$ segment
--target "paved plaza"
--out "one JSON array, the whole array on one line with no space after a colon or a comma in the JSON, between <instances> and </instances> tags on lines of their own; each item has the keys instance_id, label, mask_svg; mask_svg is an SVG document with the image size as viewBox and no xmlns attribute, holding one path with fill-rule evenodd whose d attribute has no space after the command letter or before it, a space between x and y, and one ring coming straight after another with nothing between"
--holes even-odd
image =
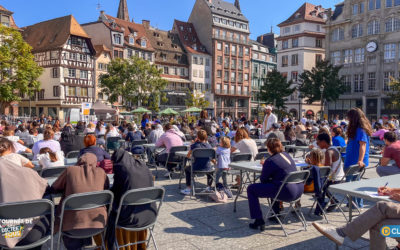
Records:
<instances>
[{"instance_id":1,"label":"paved plaza","mask_svg":"<svg viewBox=\"0 0 400 250\"><path fill-rule=\"evenodd\" d=\"M167 191L155 231L155 235L159 249L284 249L335 249L335 244L317 232L310 223L314 221L323 221L309 214L309 207L313 203L308 196L303 196L302 200L303 212L309 224L308 230L293 234L286 238L280 227L276 224L268 225L263 233L247 228L250 222L248 204L245 193L238 201L238 209L236 213L233 212L233 199L226 204L218 204L205 197L196 199L180 195L177 174L172 181L164 178L161 170L156 185L163 186ZM369 249L369 244L367 240L369 236L367 232L363 238L355 242L346 239L345 244L339 249ZM340 212L329 213L328 218L333 225L342 225L346 222ZM374 168L367 170L364 178L378 178ZM287 227L290 229L296 229L301 227L301 223L294 219L294 223ZM389 240L387 245L395 247L396 241ZM366 202L366 208L370 207L373 203ZM198 180L205 184L205 177ZM376 166L376 161L372 161L371 166ZM155 249L151 244L149 249ZM266 203L265 198L260 201ZM264 213L267 207L264 206Z\"/></svg>"}]
</instances>

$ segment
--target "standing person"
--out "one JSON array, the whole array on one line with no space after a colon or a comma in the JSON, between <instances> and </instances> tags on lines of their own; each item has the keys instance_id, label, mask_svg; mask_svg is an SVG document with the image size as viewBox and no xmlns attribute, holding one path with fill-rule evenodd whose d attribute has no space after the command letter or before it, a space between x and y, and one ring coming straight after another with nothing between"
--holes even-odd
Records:
<instances>
[{"instance_id":1,"label":"standing person","mask_svg":"<svg viewBox=\"0 0 400 250\"><path fill-rule=\"evenodd\" d=\"M230 146L231 148L230 142L230 138L226 137L222 137L220 140L220 144L216 151L217 159L216 180L216 184L218 183L220 178L222 177L224 187L227 188L227 180L226 175L227 177L227 172L229 169L229 164L231 163L230 158Z\"/></svg>"},{"instance_id":2,"label":"standing person","mask_svg":"<svg viewBox=\"0 0 400 250\"><path fill-rule=\"evenodd\" d=\"M146 113L145 113L142 118L141 123L141 128L143 131L146 127L146 124L149 123L149 115Z\"/></svg>"},{"instance_id":3,"label":"standing person","mask_svg":"<svg viewBox=\"0 0 400 250\"><path fill-rule=\"evenodd\" d=\"M284 141L285 141L285 135L279 130L280 126L278 123L274 123L272 126L273 129L269 134L267 138L267 140L274 138L278 138L281 142Z\"/></svg>"},{"instance_id":4,"label":"standing person","mask_svg":"<svg viewBox=\"0 0 400 250\"><path fill-rule=\"evenodd\" d=\"M387 176L391 175L400 174L400 141L397 140L397 136L395 132L386 132L384 135L385 148L384 148L382 153L383 157L380 161L380 163L376 170L379 176ZM390 161L395 161L395 165L389 165Z\"/></svg>"},{"instance_id":5,"label":"standing person","mask_svg":"<svg viewBox=\"0 0 400 250\"><path fill-rule=\"evenodd\" d=\"M361 109L357 108L353 108L347 112L347 117L349 121L347 132L348 143L346 150L346 156L344 164L344 168L345 172L350 166L357 164L361 168L367 167L369 164L369 151L370 137L372 134L372 128L370 123ZM359 208L363 208L363 200L359 198L355 199L356 204Z\"/></svg>"},{"instance_id":6,"label":"standing person","mask_svg":"<svg viewBox=\"0 0 400 250\"><path fill-rule=\"evenodd\" d=\"M277 123L277 117L272 113L272 109L273 110L271 106L268 106L264 108L265 115L262 127L262 136L263 138L267 138L267 134L273 130L272 125L275 123Z\"/></svg>"}]
</instances>

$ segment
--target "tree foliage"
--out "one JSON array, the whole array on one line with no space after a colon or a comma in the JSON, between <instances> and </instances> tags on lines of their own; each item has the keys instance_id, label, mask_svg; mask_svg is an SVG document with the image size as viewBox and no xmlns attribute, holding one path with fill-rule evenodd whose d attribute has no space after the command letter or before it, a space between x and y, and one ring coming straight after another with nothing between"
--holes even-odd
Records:
<instances>
[{"instance_id":1,"label":"tree foliage","mask_svg":"<svg viewBox=\"0 0 400 250\"><path fill-rule=\"evenodd\" d=\"M338 99L340 95L346 92L346 86L344 85L343 78L339 76L339 72L342 66L336 66L332 65L329 61L322 61L317 63L315 68L314 66L311 71L305 70L299 77L301 84L300 90L304 97L305 97L308 104L321 100L321 86L325 87L322 93L325 101L334 101Z\"/></svg>"},{"instance_id":2,"label":"tree foliage","mask_svg":"<svg viewBox=\"0 0 400 250\"><path fill-rule=\"evenodd\" d=\"M161 78L161 71L154 65L150 64L150 62L138 57L133 57L129 59L119 59L119 58L112 60L108 67L107 73L100 77L100 87L103 93L109 96L109 101L114 102L118 100L118 97L122 97L125 103L130 103L135 106L137 105L144 106L157 112L159 108L159 103L161 99L165 99L165 95L162 91L166 88L168 82Z\"/></svg>"},{"instance_id":3,"label":"tree foliage","mask_svg":"<svg viewBox=\"0 0 400 250\"><path fill-rule=\"evenodd\" d=\"M400 80L398 79L391 78L390 81L389 86L390 84L390 90L387 94L390 99L390 103L396 107L399 108L400 106Z\"/></svg>"},{"instance_id":4,"label":"tree foliage","mask_svg":"<svg viewBox=\"0 0 400 250\"><path fill-rule=\"evenodd\" d=\"M204 109L208 108L210 104L205 98L205 92L193 91L187 90L187 94L188 98L185 100L185 104L187 108L195 107L199 108Z\"/></svg>"},{"instance_id":5,"label":"tree foliage","mask_svg":"<svg viewBox=\"0 0 400 250\"><path fill-rule=\"evenodd\" d=\"M281 110L286 108L285 104L288 100L288 97L296 90L291 87L293 81L288 81L286 76L284 76L278 71L275 68L272 72L268 73L263 86L260 89L260 98L262 101L275 106L276 109Z\"/></svg>"},{"instance_id":6,"label":"tree foliage","mask_svg":"<svg viewBox=\"0 0 400 250\"><path fill-rule=\"evenodd\" d=\"M0 25L0 110L3 111L11 102L20 100L20 94L30 94L40 89L40 83L38 79L44 70L37 65L31 52L32 48L29 44L24 41L20 31Z\"/></svg>"}]
</instances>

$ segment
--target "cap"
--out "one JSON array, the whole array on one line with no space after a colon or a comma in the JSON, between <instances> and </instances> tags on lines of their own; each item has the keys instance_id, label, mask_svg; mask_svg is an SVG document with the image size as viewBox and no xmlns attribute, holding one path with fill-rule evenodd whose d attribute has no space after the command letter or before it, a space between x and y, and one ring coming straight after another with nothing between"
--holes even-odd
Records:
<instances>
[{"instance_id":1,"label":"cap","mask_svg":"<svg viewBox=\"0 0 400 250\"><path fill-rule=\"evenodd\" d=\"M272 123L272 127L276 129L280 128L280 125L278 123L274 123L273 125Z\"/></svg>"},{"instance_id":2,"label":"cap","mask_svg":"<svg viewBox=\"0 0 400 250\"><path fill-rule=\"evenodd\" d=\"M272 111L273 110L272 106L268 105L269 106L265 106L264 109L267 110L271 110Z\"/></svg>"}]
</instances>

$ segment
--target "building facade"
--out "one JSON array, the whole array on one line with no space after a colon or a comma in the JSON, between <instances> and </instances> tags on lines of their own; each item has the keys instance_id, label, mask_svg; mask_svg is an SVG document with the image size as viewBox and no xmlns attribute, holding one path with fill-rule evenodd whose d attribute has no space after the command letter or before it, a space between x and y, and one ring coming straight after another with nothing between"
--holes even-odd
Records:
<instances>
[{"instance_id":1,"label":"building facade","mask_svg":"<svg viewBox=\"0 0 400 250\"><path fill-rule=\"evenodd\" d=\"M360 107L370 119L379 118L384 115L399 115L400 111L392 106L387 95L391 90L389 82L392 77L396 78L399 76L400 40L400 1L394 0L381 1L377 0L360 1L352 0L347 0L336 6L327 23L327 47L326 53L333 64L343 66L340 73L348 90L337 101L328 103L327 107L329 118L338 115L343 117L351 107Z\"/></svg>"},{"instance_id":2,"label":"building facade","mask_svg":"<svg viewBox=\"0 0 400 250\"><path fill-rule=\"evenodd\" d=\"M276 57L275 48L272 47L271 49L264 45L256 41L251 40L252 46L252 53L251 66L252 70L251 98L251 116L257 120L261 111L261 106L266 103L260 99L260 89L264 84L268 73L275 69L276 69Z\"/></svg>"},{"instance_id":3,"label":"building facade","mask_svg":"<svg viewBox=\"0 0 400 250\"><path fill-rule=\"evenodd\" d=\"M95 45L94 47L96 51L95 62L95 90L94 101L100 100L101 101L108 104L108 96L102 93L101 94L100 82L99 82L101 75L106 74L107 74L107 72L108 66L111 61L112 55L111 50L109 49L104 45Z\"/></svg>"},{"instance_id":4,"label":"building facade","mask_svg":"<svg viewBox=\"0 0 400 250\"><path fill-rule=\"evenodd\" d=\"M94 99L95 78L94 73L95 61L94 63L95 51L90 38L72 15L46 21L22 28L22 33L23 37L33 48L32 52L38 65L44 68L44 72L39 79L41 83L41 90L35 93L31 99L25 95L19 105L19 114L36 116L37 115L46 114L59 118L63 122L70 108L81 108L81 104L84 102L92 103Z\"/></svg>"},{"instance_id":5,"label":"building facade","mask_svg":"<svg viewBox=\"0 0 400 250\"><path fill-rule=\"evenodd\" d=\"M286 20L278 25L280 29L280 35L278 38L278 50L277 69L289 80L293 81L293 88L298 88L299 84L298 76L306 70L310 70L316 66L316 62L325 59L325 25L329 12L320 6L316 6L308 3L305 3L291 16ZM287 110L293 117L298 118L305 116L310 118L315 117L320 110L320 103L306 104L300 93L296 90L289 98L287 105Z\"/></svg>"},{"instance_id":6,"label":"building facade","mask_svg":"<svg viewBox=\"0 0 400 250\"><path fill-rule=\"evenodd\" d=\"M195 4L190 15L189 20L193 25L201 42L212 56L212 68L213 72L211 76L212 87L212 91L214 95L214 111L215 115L219 116L223 114L238 117L244 113L248 118L250 113L251 77L251 45L249 37L250 33L248 20L241 11L239 1L236 0L234 4L221 0L196 0Z\"/></svg>"},{"instance_id":7,"label":"building facade","mask_svg":"<svg viewBox=\"0 0 400 250\"><path fill-rule=\"evenodd\" d=\"M184 22L175 20L173 25L172 32L178 35L184 49L187 54L189 66L189 79L192 83L193 90L193 94L198 97L202 97L210 103L208 109L213 111L214 96L212 92L211 83L212 66L211 63L212 59L211 55L207 52L206 48L202 45L198 37L195 29L192 23Z\"/></svg>"}]
</instances>

